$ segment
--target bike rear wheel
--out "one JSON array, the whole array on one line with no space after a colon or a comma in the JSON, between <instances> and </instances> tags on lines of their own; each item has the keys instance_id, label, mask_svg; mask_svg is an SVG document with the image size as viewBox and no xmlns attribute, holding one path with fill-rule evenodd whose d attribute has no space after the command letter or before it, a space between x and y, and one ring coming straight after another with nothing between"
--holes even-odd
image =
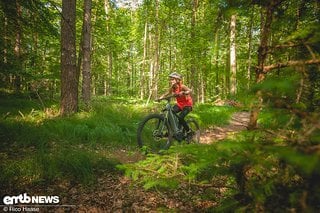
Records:
<instances>
[{"instance_id":1,"label":"bike rear wheel","mask_svg":"<svg viewBox=\"0 0 320 213\"><path fill-rule=\"evenodd\" d=\"M187 135L187 139L186 139L188 143L192 144L196 144L200 143L200 128L198 123L194 118L190 118L186 120L187 123L189 127L192 132L192 135L188 137Z\"/></svg>"},{"instance_id":2,"label":"bike rear wheel","mask_svg":"<svg viewBox=\"0 0 320 213\"><path fill-rule=\"evenodd\" d=\"M138 146L142 149L148 153L150 152L153 153L159 153L159 151L167 149L170 147L172 139L172 135L169 129L168 125L165 121L164 116L160 114L150 114L142 120L138 127L137 136Z\"/></svg>"}]
</instances>

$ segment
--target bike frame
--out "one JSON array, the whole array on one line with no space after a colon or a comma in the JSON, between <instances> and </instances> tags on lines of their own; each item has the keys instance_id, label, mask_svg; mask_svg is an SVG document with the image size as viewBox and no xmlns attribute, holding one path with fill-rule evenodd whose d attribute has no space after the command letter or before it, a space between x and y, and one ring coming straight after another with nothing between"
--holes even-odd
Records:
<instances>
[{"instance_id":1,"label":"bike frame","mask_svg":"<svg viewBox=\"0 0 320 213\"><path fill-rule=\"evenodd\" d=\"M182 132L180 128L179 127L179 121L177 115L173 112L172 107L171 103L170 105L171 98L175 97L174 96L170 96L161 100L166 100L167 102L165 106L165 109L163 110L164 114L164 124L167 122L171 132L174 135L180 134ZM161 128L163 128L162 126Z\"/></svg>"}]
</instances>

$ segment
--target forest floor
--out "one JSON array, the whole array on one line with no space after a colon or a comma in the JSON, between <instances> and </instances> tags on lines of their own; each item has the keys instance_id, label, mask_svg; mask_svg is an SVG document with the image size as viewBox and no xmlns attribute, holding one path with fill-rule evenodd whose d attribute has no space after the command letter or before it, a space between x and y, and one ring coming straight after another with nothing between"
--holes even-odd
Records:
<instances>
[{"instance_id":1,"label":"forest floor","mask_svg":"<svg viewBox=\"0 0 320 213\"><path fill-rule=\"evenodd\" d=\"M85 187L81 185L72 185L69 183L62 183L53 191L63 191L67 197L63 198L59 203L73 205L73 206L52 209L52 212L65 212L66 210L72 212L153 212L173 210L177 210L180 212L202 212L211 207L215 207L217 203L211 199L205 201L199 198L202 193L207 190L212 190L208 193L213 193L222 196L221 189L212 189L197 187L183 186L173 191L152 191L144 190L141 186L133 185L132 181L119 173L113 174L108 173L103 175L98 179L98 183L93 187ZM221 127L213 127L202 132L201 139L201 143L214 143L240 131L245 130L249 121L249 112L237 112L232 115L229 125ZM124 150L118 150L112 155L122 163L132 163L143 158L138 155L133 155L128 153Z\"/></svg>"},{"instance_id":2,"label":"forest floor","mask_svg":"<svg viewBox=\"0 0 320 213\"><path fill-rule=\"evenodd\" d=\"M249 122L250 113L248 112L237 112L232 115L232 116L230 121L228 125L220 127L213 127L209 128L202 133L201 138L201 143L209 144L226 138L231 135L234 134L238 133L240 131L246 130Z\"/></svg>"},{"instance_id":3,"label":"forest floor","mask_svg":"<svg viewBox=\"0 0 320 213\"><path fill-rule=\"evenodd\" d=\"M90 186L61 180L51 185L33 186L31 191L27 190L29 194L43 194L44 190L47 194L54 195L59 195L61 206L55 207L40 207L39 212L133 212L165 212L169 211L188 212L202 212L214 207L218 206L217 200L223 197L223 189L215 187L199 186L193 186L186 184L174 190L146 190L142 187L134 184L131 180L123 175L123 173L116 171L111 173L106 171L99 176L96 183ZM201 143L207 144L216 142L246 129L249 119L249 112L235 112L232 117L229 124L221 127L215 127L209 128L202 132L201 137ZM115 159L121 163L133 163L145 158L140 153L133 153L126 150L112 150L110 157ZM209 194L212 198L205 199L201 198L203 194Z\"/></svg>"}]
</instances>

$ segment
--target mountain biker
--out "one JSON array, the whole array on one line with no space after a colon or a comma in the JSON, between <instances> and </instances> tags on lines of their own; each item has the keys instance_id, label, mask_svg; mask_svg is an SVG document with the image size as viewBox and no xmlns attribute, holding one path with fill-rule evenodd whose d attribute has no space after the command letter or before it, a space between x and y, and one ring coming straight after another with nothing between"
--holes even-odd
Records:
<instances>
[{"instance_id":1,"label":"mountain biker","mask_svg":"<svg viewBox=\"0 0 320 213\"><path fill-rule=\"evenodd\" d=\"M182 83L182 76L176 72L174 72L169 75L170 85L171 85L168 91L159 98L161 99L170 95L175 95L176 97L176 103L173 107L173 111L176 113L179 113L179 123L183 126L187 133L188 138L189 137L193 135L188 125L184 119L188 113L192 111L193 102L191 96L192 90Z\"/></svg>"}]
</instances>

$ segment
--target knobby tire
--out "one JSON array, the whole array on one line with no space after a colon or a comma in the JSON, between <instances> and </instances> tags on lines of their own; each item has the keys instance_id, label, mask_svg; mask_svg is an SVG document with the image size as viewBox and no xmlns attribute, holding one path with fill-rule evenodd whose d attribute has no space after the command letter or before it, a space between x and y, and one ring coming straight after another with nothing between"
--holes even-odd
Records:
<instances>
[{"instance_id":1,"label":"knobby tire","mask_svg":"<svg viewBox=\"0 0 320 213\"><path fill-rule=\"evenodd\" d=\"M168 149L170 147L172 139L171 133L169 129L168 125L165 121L164 116L161 114L150 114L141 121L138 127L137 133L137 137L138 145L139 147L148 153L150 152L153 153L158 153L162 150ZM155 135L159 135L159 137L155 137ZM160 130L161 127L161 132Z\"/></svg>"}]
</instances>

